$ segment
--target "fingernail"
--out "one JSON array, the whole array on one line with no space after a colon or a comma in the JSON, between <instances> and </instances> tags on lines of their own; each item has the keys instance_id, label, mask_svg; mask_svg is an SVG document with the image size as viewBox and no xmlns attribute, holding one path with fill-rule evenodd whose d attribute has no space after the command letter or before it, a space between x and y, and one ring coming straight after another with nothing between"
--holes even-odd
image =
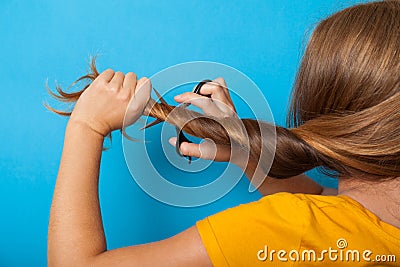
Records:
<instances>
[{"instance_id":1,"label":"fingernail","mask_svg":"<svg viewBox=\"0 0 400 267\"><path fill-rule=\"evenodd\" d=\"M176 144L177 138L175 137L173 137L169 139L169 143L173 146L177 145Z\"/></svg>"},{"instance_id":2,"label":"fingernail","mask_svg":"<svg viewBox=\"0 0 400 267\"><path fill-rule=\"evenodd\" d=\"M178 96L177 94L174 98L178 99L182 99L182 95L180 93Z\"/></svg>"}]
</instances>

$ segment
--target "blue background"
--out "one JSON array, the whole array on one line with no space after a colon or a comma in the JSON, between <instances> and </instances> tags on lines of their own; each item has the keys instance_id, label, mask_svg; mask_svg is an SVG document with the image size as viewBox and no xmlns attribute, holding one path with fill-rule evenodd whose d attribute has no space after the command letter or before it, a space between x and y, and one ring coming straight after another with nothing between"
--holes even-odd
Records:
<instances>
[{"instance_id":1,"label":"blue background","mask_svg":"<svg viewBox=\"0 0 400 267\"><path fill-rule=\"evenodd\" d=\"M332 0L209 1L79 1L11 1L1 0L0 5L0 75L1 79L0 116L1 125L0 138L0 266L46 266L47 227L50 205L62 148L64 131L67 120L51 113L43 107L43 100L49 100L45 90L46 78L53 89L55 80L66 86L86 72L89 55L100 54L98 65L101 71L109 67L126 72L134 71L140 76L150 76L166 67L187 61L206 60L227 64L247 74L263 91L269 102L277 123L284 124L289 94L304 43L316 22L327 15L356 2L348 0L336 1ZM120 134L114 134L112 149L104 153L101 168L100 194L105 229L110 249L162 239L181 231L208 215L238 204L258 199L259 193L247 193L248 183L245 178L225 197L209 205L197 208L176 208L161 203L146 195L131 178L123 157ZM314 177L332 183L314 173Z\"/></svg>"}]
</instances>

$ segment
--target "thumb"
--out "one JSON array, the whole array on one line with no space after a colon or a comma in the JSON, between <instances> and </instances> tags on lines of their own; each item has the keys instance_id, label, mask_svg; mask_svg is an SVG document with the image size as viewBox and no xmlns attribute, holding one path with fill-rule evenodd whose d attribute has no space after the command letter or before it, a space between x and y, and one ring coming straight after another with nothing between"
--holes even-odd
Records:
<instances>
[{"instance_id":1,"label":"thumb","mask_svg":"<svg viewBox=\"0 0 400 267\"><path fill-rule=\"evenodd\" d=\"M217 147L213 141L208 139L205 139L199 144L184 142L182 142L180 146L180 151L186 156L190 156L204 159L209 160L217 161L221 161L221 159L218 159L217 151ZM176 137L173 137L169 139L169 143L174 146L176 145L177 139Z\"/></svg>"},{"instance_id":2,"label":"thumb","mask_svg":"<svg viewBox=\"0 0 400 267\"><path fill-rule=\"evenodd\" d=\"M142 115L145 108L150 98L151 90L152 87L151 82L148 78L144 77L139 79L135 88L132 94L132 96L128 105L125 117L124 124L128 126L136 122L141 115Z\"/></svg>"}]
</instances>

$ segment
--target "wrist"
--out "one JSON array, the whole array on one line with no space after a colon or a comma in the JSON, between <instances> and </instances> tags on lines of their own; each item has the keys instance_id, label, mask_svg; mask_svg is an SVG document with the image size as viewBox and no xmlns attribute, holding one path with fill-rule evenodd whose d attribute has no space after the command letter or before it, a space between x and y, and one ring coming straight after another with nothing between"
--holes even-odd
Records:
<instances>
[{"instance_id":1,"label":"wrist","mask_svg":"<svg viewBox=\"0 0 400 267\"><path fill-rule=\"evenodd\" d=\"M84 121L75 119L76 118L71 117L68 122L67 126L67 130L77 131L81 134L89 135L103 139L108 134L104 134L101 132L92 127L90 124Z\"/></svg>"}]
</instances>

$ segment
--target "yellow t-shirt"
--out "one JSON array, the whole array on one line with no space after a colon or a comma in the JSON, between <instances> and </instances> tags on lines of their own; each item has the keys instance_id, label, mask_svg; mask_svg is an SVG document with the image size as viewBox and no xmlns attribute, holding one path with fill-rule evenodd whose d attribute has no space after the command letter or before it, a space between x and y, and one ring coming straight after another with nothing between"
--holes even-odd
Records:
<instances>
[{"instance_id":1,"label":"yellow t-shirt","mask_svg":"<svg viewBox=\"0 0 400 267\"><path fill-rule=\"evenodd\" d=\"M214 266L400 266L400 229L382 221L356 201L346 196L325 196L302 194L279 193L264 197L257 201L232 208L208 217L196 223L199 232L208 254Z\"/></svg>"}]
</instances>

